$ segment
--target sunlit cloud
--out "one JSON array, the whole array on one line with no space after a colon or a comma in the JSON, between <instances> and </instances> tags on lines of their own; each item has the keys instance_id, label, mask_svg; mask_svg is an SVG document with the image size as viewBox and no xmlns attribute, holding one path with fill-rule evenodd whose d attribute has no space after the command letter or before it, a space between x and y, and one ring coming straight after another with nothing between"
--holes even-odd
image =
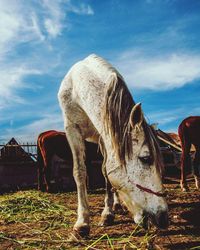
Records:
<instances>
[{"instance_id":1,"label":"sunlit cloud","mask_svg":"<svg viewBox=\"0 0 200 250\"><path fill-rule=\"evenodd\" d=\"M90 5L87 5L83 3L79 6L77 6L70 4L67 6L69 12L70 11L80 15L94 15L94 12Z\"/></svg>"},{"instance_id":2,"label":"sunlit cloud","mask_svg":"<svg viewBox=\"0 0 200 250\"><path fill-rule=\"evenodd\" d=\"M49 130L54 129L54 130L63 131L63 124L62 115L57 113L53 113L55 114L44 114L44 116L24 126L22 126L19 128L12 128L12 126L6 129L6 136L3 137L4 140L8 140L14 136L17 140L22 141L30 140L30 137L32 141L36 141L38 136L41 132ZM13 124L13 120L9 121ZM0 139L1 141L1 136Z\"/></svg>"},{"instance_id":3,"label":"sunlit cloud","mask_svg":"<svg viewBox=\"0 0 200 250\"><path fill-rule=\"evenodd\" d=\"M175 88L179 88L196 80L200 78L200 54L195 55L190 53L180 54L172 53L167 55L165 54L158 56L146 56L141 52L132 51L124 53L117 61L116 64L130 87L133 87L139 89L147 89L159 91L166 90L170 90Z\"/></svg>"},{"instance_id":4,"label":"sunlit cloud","mask_svg":"<svg viewBox=\"0 0 200 250\"><path fill-rule=\"evenodd\" d=\"M52 49L51 47L49 39L53 39L62 34L62 32L68 25L67 15L69 12L73 12L77 14L89 15L94 12L89 5L79 4L73 4L68 0L59 0L57 1L43 0L39 2L14 0L6 1L0 0L0 81L1 90L0 95L0 109L6 107L8 101L12 99L12 102L20 103L25 102L23 98L16 94L16 90L29 87L24 81L25 77L31 75L46 74L54 68L57 63L57 59L54 55L54 60L49 60L50 54L48 58L45 52ZM29 43L31 47L29 51L33 51L33 55L30 59L25 53L23 56L16 58L12 55L17 52L18 46ZM34 49L37 49L37 55L34 55ZM41 47L40 52L38 49ZM40 58L38 61L38 55Z\"/></svg>"},{"instance_id":5,"label":"sunlit cloud","mask_svg":"<svg viewBox=\"0 0 200 250\"><path fill-rule=\"evenodd\" d=\"M180 115L183 111L183 109L179 108L178 109L174 109L164 110L155 111L148 113L148 115L147 119L150 124L155 123L157 123L159 125L166 125L172 122L177 120L180 116Z\"/></svg>"}]
</instances>

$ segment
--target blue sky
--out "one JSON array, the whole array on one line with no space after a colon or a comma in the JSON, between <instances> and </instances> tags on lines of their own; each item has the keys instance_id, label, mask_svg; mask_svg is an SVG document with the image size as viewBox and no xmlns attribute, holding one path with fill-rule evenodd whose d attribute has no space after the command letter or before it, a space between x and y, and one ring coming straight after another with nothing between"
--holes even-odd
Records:
<instances>
[{"instance_id":1,"label":"blue sky","mask_svg":"<svg viewBox=\"0 0 200 250\"><path fill-rule=\"evenodd\" d=\"M142 102L143 110L149 123L158 123L158 127L165 131L176 131L181 120L190 115L200 115L200 1L194 0L83 0L0 0L0 130L0 140L5 142L13 136L20 142L35 141L40 132L50 129L64 130L61 112L57 100L57 93L62 79L72 65L90 54L95 53L103 57L113 64L124 77L136 102Z\"/></svg>"}]
</instances>

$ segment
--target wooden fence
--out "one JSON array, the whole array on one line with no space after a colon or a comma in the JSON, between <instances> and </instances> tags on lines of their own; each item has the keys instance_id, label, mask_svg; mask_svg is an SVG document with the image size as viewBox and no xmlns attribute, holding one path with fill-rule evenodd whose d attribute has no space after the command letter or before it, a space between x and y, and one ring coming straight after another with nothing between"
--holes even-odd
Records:
<instances>
[{"instance_id":1,"label":"wooden fence","mask_svg":"<svg viewBox=\"0 0 200 250\"><path fill-rule=\"evenodd\" d=\"M14 139L8 143L4 144L0 144L0 193L7 191L11 191L11 190L32 188L37 186L37 147L35 143L28 143L18 144Z\"/></svg>"}]
</instances>

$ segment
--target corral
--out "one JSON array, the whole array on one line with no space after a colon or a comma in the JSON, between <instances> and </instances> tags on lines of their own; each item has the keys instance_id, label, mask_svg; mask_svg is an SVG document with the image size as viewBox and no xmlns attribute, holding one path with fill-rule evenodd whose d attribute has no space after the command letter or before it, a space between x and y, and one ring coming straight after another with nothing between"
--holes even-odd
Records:
<instances>
[{"instance_id":1,"label":"corral","mask_svg":"<svg viewBox=\"0 0 200 250\"><path fill-rule=\"evenodd\" d=\"M18 143L13 137L10 141L4 144L0 145L0 184L1 192L14 190L18 190L37 187L37 147L36 143ZM56 155L54 155L51 164L51 182L55 191L72 191L76 189L72 171L73 161L71 155L66 159L62 159ZM171 135L157 129L157 132L165 166L165 171L167 175L173 175L175 174L180 175L179 170L181 149L176 137L176 134ZM92 143L87 143L86 148L89 161L87 162L88 180L88 187L91 189L100 188L104 188L104 179L101 172L102 158L98 146Z\"/></svg>"},{"instance_id":2,"label":"corral","mask_svg":"<svg viewBox=\"0 0 200 250\"><path fill-rule=\"evenodd\" d=\"M26 189L31 188L37 188L37 145L34 143L25 143L19 144L13 137L8 143L0 145L0 188L1 192ZM56 155L54 155L51 162L51 182L54 191L72 191L76 189L75 183L73 177L73 172L72 168L73 164L72 155L66 159L62 159ZM101 170L102 161L102 157L99 152L98 146L92 143L87 143L86 148L89 156L87 161L88 187L91 189L100 188L104 187L104 179Z\"/></svg>"},{"instance_id":3,"label":"corral","mask_svg":"<svg viewBox=\"0 0 200 250\"><path fill-rule=\"evenodd\" d=\"M77 200L76 192L59 193L53 194L40 192L35 190L25 191L19 191L9 194L5 194L0 197L0 242L2 250L13 249L36 249L40 250L45 249L105 249L194 249L200 249L200 224L198 219L200 215L199 191L195 190L193 181L189 179L190 187L190 192L186 193L181 192L179 184L179 172L180 148L177 142L169 135L161 131L157 131L160 138L160 145L162 150L166 171L165 186L167 193L167 200L169 205L170 227L166 230L160 231L152 227L147 231L135 225L130 217L127 213L121 214L117 213L114 225L106 227L100 227L98 224L104 204L104 189L99 189L95 190L96 186L97 176L94 171L90 170L90 182L89 186L93 189L89 194L89 204L91 208L91 233L89 237L85 239L73 238L73 242L70 241L73 225L76 220ZM13 138L1 151L1 164L5 160L9 150L9 158L11 163L11 152L14 156L13 161L15 163L17 154L23 164L19 171L32 175L34 180L32 187L36 180L36 165L34 164L35 174L29 171L29 165L26 164L33 161L36 164L33 158L35 154L23 149ZM70 177L65 177L65 182L62 186L66 192L65 186L69 181L72 176L72 162L69 164L55 156L52 162L52 166L57 166L57 181L68 167L70 171ZM16 173L16 166L7 164L7 167L11 167L12 175L16 175L12 180L21 175ZM100 168L101 158L93 162L96 167ZM54 173L55 177L52 181L56 181L56 170ZM15 154L11 151L15 149ZM1 180L6 180L3 176ZM31 186L26 185L26 189ZM19 187L19 189L23 189L23 186Z\"/></svg>"}]
</instances>

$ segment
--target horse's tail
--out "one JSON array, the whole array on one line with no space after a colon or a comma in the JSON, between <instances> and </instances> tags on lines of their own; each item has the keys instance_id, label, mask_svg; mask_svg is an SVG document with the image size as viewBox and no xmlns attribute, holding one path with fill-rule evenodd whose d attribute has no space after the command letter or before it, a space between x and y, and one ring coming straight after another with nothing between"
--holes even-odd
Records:
<instances>
[{"instance_id":1,"label":"horse's tail","mask_svg":"<svg viewBox=\"0 0 200 250\"><path fill-rule=\"evenodd\" d=\"M41 149L41 135L39 135L37 141L37 163L38 179L38 190L42 190L44 187L44 163L42 154Z\"/></svg>"}]
</instances>

